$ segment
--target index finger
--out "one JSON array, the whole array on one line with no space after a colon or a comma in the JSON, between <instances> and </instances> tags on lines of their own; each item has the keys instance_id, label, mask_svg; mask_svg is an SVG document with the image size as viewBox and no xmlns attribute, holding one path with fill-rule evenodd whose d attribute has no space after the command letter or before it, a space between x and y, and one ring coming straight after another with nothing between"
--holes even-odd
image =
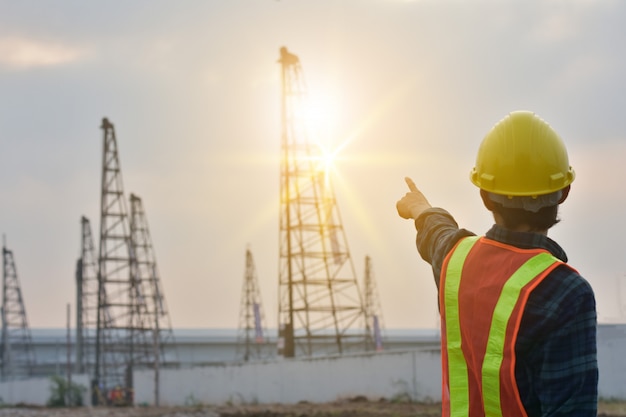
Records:
<instances>
[{"instance_id":1,"label":"index finger","mask_svg":"<svg viewBox=\"0 0 626 417\"><path fill-rule=\"evenodd\" d=\"M412 179L408 177L405 177L405 181L409 188L411 192L417 192L419 191Z\"/></svg>"}]
</instances>

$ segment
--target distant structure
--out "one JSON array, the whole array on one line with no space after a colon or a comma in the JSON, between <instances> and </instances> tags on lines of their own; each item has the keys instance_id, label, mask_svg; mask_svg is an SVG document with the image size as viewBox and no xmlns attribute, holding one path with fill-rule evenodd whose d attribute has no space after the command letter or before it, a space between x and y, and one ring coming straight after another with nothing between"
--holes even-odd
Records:
<instances>
[{"instance_id":1,"label":"distant structure","mask_svg":"<svg viewBox=\"0 0 626 417\"><path fill-rule=\"evenodd\" d=\"M370 256L365 256L365 263L364 286L364 304L366 319L366 328L367 332L370 337L371 345L367 346L373 346L376 351L383 351L383 333L384 329L382 315L382 310L372 266L372 262Z\"/></svg>"},{"instance_id":2,"label":"distant structure","mask_svg":"<svg viewBox=\"0 0 626 417\"><path fill-rule=\"evenodd\" d=\"M89 367L95 363L94 351L98 312L98 265L90 222L87 217L81 216L81 244L80 255L76 267L76 358L75 371L81 374L90 373L94 370Z\"/></svg>"},{"instance_id":3,"label":"distant structure","mask_svg":"<svg viewBox=\"0 0 626 417\"><path fill-rule=\"evenodd\" d=\"M249 247L246 251L246 265L241 297L241 302L237 343L237 358L246 361L264 358L266 353L263 348L268 342L266 329L264 328L265 320L257 274L252 253Z\"/></svg>"},{"instance_id":4,"label":"distant structure","mask_svg":"<svg viewBox=\"0 0 626 417\"><path fill-rule=\"evenodd\" d=\"M0 351L1 366L0 373L3 380L23 379L32 376L36 361L24 303L15 263L12 251L8 250L3 241L3 287L1 316L2 320L2 345Z\"/></svg>"},{"instance_id":5,"label":"distant structure","mask_svg":"<svg viewBox=\"0 0 626 417\"><path fill-rule=\"evenodd\" d=\"M321 162L321 149L309 139L305 121L302 112L308 94L299 58L282 46L279 61L281 67L282 87L279 246L279 354L286 357L340 354L350 351L365 350L368 336L365 330L365 317L355 272L333 190Z\"/></svg>"},{"instance_id":6,"label":"distant structure","mask_svg":"<svg viewBox=\"0 0 626 417\"><path fill-rule=\"evenodd\" d=\"M141 200L135 196L131 196L132 213L129 219L124 192L117 143L113 124L104 118L102 122L103 142L99 254L98 259L98 309L95 348L95 366L93 384L96 392L104 395L94 397L94 402L99 403L106 393L114 393L116 405L131 404L133 396L133 370L151 368L156 369L155 384L156 403L158 400L158 370L162 361L162 342L171 336L171 328L159 282L158 274Z\"/></svg>"}]
</instances>

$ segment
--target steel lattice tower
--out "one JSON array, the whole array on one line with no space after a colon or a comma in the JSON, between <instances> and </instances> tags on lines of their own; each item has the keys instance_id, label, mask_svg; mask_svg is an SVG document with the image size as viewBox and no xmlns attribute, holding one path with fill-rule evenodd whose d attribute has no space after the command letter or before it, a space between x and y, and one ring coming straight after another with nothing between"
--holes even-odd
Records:
<instances>
[{"instance_id":1,"label":"steel lattice tower","mask_svg":"<svg viewBox=\"0 0 626 417\"><path fill-rule=\"evenodd\" d=\"M160 365L167 362L164 352L164 347L169 344L174 345L174 337L166 302L162 289L156 258L142 201L138 196L130 194L131 210L130 229L132 255L131 260L132 275L136 283L135 287L137 301L136 326L137 332L144 332L142 336L136 339L149 343L152 348L146 351L151 354L144 359L144 363L158 369Z\"/></svg>"},{"instance_id":2,"label":"steel lattice tower","mask_svg":"<svg viewBox=\"0 0 626 417\"><path fill-rule=\"evenodd\" d=\"M340 354L352 350L364 350L367 337L364 327L364 313L355 272L333 190L321 163L321 148L310 141L302 111L307 97L307 90L299 58L284 47L279 50L282 80L282 103L279 244L279 353L287 357L298 355Z\"/></svg>"},{"instance_id":3,"label":"steel lattice tower","mask_svg":"<svg viewBox=\"0 0 626 417\"><path fill-rule=\"evenodd\" d=\"M368 335L370 335L370 339L373 346L376 351L383 351L383 333L384 329L382 315L382 311L373 272L371 258L366 255L365 260L364 289L364 301L366 320L366 326Z\"/></svg>"},{"instance_id":4,"label":"steel lattice tower","mask_svg":"<svg viewBox=\"0 0 626 417\"><path fill-rule=\"evenodd\" d=\"M93 365L95 360L94 355L95 335L97 327L98 303L98 265L90 222L84 215L81 219L81 245L80 256L77 262L76 269L77 306L76 311L76 372L80 373L91 372L90 365Z\"/></svg>"},{"instance_id":5,"label":"steel lattice tower","mask_svg":"<svg viewBox=\"0 0 626 417\"><path fill-rule=\"evenodd\" d=\"M237 357L247 361L254 358L259 359L263 358L263 345L267 344L266 335L267 333L264 327L265 320L257 274L252 253L249 248L246 251L246 266L242 291L239 324L239 330L237 348Z\"/></svg>"},{"instance_id":6,"label":"steel lattice tower","mask_svg":"<svg viewBox=\"0 0 626 417\"><path fill-rule=\"evenodd\" d=\"M94 381L103 393L117 386L124 390L127 404L131 403L133 386L132 375L134 369L154 366L153 317L150 312L145 288L138 271L136 254L132 244L128 213L124 196L122 177L117 143L113 124L104 117L101 127L103 131L103 147L100 228L100 241L98 263L98 310L96 340L96 361Z\"/></svg>"},{"instance_id":7,"label":"steel lattice tower","mask_svg":"<svg viewBox=\"0 0 626 417\"><path fill-rule=\"evenodd\" d=\"M1 375L3 380L26 378L33 375L35 363L35 355L32 343L32 339L27 319L26 312L16 267L12 251L8 250L3 244L3 279L2 320Z\"/></svg>"},{"instance_id":8,"label":"steel lattice tower","mask_svg":"<svg viewBox=\"0 0 626 417\"><path fill-rule=\"evenodd\" d=\"M130 334L132 308L130 270L130 236L128 228L128 218L124 193L116 138L113 124L104 117L101 127L103 131L103 152L101 186L100 232L98 266L98 314L97 318L95 380L99 385L100 389L105 392L115 386L132 387L130 377L132 370L132 362L129 357L132 341Z\"/></svg>"}]
</instances>

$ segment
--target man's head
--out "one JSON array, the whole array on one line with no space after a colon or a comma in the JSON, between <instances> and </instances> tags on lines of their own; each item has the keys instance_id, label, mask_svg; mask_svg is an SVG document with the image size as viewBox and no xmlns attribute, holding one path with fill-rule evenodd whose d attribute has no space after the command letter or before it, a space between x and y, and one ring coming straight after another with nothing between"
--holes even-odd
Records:
<instances>
[{"instance_id":1,"label":"man's head","mask_svg":"<svg viewBox=\"0 0 626 417\"><path fill-rule=\"evenodd\" d=\"M481 189L481 195L486 206L505 227L516 230L524 226L529 230L542 231L548 229L558 221L556 217L558 205L564 201L569 192L569 187L576 175L569 164L567 151L559 135L544 121L533 113L526 111L518 111L509 114L494 126L484 138L479 148L475 166L470 175L471 181Z\"/></svg>"}]
</instances>

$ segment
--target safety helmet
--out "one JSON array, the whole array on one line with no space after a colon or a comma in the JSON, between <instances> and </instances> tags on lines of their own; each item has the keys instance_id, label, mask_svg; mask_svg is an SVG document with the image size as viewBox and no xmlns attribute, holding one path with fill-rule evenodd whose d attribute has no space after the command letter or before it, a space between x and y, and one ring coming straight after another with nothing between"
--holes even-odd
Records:
<instances>
[{"instance_id":1,"label":"safety helmet","mask_svg":"<svg viewBox=\"0 0 626 417\"><path fill-rule=\"evenodd\" d=\"M510 197L517 196L526 196L535 197L561 190L573 182L575 174L569 163L567 151L562 140L550 125L532 112L526 111L517 111L509 114L496 124L484 138L479 148L475 165L470 175L471 182L485 191Z\"/></svg>"}]
</instances>

